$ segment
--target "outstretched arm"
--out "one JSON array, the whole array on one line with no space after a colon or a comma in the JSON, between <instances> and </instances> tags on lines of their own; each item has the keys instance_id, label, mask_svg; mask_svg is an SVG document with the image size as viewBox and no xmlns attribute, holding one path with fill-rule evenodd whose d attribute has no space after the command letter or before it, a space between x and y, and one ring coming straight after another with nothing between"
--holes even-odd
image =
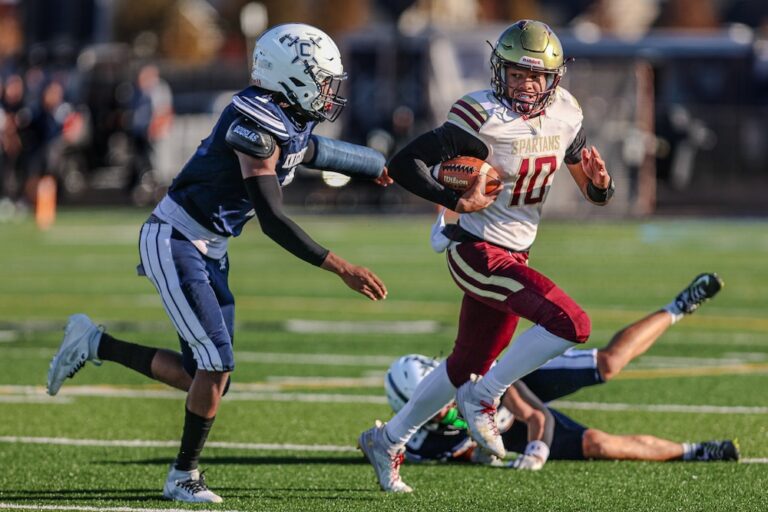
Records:
<instances>
[{"instance_id":1,"label":"outstretched arm","mask_svg":"<svg viewBox=\"0 0 768 512\"><path fill-rule=\"evenodd\" d=\"M368 269L350 263L321 246L317 243L283 212L282 194L275 171L276 164L279 157L279 148L275 148L272 154L262 159L236 151L246 189L252 202L263 232L281 246L302 260L335 273L352 289L373 300L386 299L387 292L383 282Z\"/></svg>"}]
</instances>

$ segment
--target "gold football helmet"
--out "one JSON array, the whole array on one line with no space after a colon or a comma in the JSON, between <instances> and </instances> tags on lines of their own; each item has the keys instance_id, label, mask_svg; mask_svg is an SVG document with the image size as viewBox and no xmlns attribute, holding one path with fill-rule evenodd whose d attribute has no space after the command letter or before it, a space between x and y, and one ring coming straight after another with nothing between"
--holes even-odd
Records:
<instances>
[{"instance_id":1,"label":"gold football helmet","mask_svg":"<svg viewBox=\"0 0 768 512\"><path fill-rule=\"evenodd\" d=\"M506 29L501 35L493 48L490 61L493 73L491 84L495 96L515 112L529 117L537 114L544 110L554 98L553 94L566 70L562 44L549 26L541 22L532 20L520 20ZM515 66L525 69L540 72L546 74L546 87L542 92L525 95L527 99L516 99L516 91L510 91L506 78L506 70L508 66Z\"/></svg>"}]
</instances>

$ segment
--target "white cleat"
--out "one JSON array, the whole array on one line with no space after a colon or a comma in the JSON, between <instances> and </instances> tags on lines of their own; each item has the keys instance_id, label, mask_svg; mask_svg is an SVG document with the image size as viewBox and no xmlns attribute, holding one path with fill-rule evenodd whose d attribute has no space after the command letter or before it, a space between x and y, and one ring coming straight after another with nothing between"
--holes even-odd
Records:
<instances>
[{"instance_id":1,"label":"white cleat","mask_svg":"<svg viewBox=\"0 0 768 512\"><path fill-rule=\"evenodd\" d=\"M81 314L75 314L70 317L64 331L64 336L60 346L50 363L47 379L47 393L52 396L57 394L66 378L72 378L84 365L86 361L91 361L98 366L102 363L96 357L96 349L104 328L93 323L87 315Z\"/></svg>"},{"instance_id":2,"label":"white cleat","mask_svg":"<svg viewBox=\"0 0 768 512\"><path fill-rule=\"evenodd\" d=\"M384 431L383 424L377 420L376 426L362 433L358 439L358 446L373 467L382 490L386 492L401 493L412 493L412 488L403 482L399 473L399 469L404 459L404 447L393 447L384 441Z\"/></svg>"},{"instance_id":3,"label":"white cleat","mask_svg":"<svg viewBox=\"0 0 768 512\"><path fill-rule=\"evenodd\" d=\"M479 377L473 375L471 379L458 388L456 398L457 408L467 423L470 435L484 449L500 459L505 457L506 453L496 419L496 414L499 403L498 399L493 403L489 403L480 399L475 396L475 390Z\"/></svg>"},{"instance_id":4,"label":"white cleat","mask_svg":"<svg viewBox=\"0 0 768 512\"><path fill-rule=\"evenodd\" d=\"M163 496L168 499L172 500L195 503L219 503L224 502L222 498L208 489L204 475L197 469L186 471L177 470L173 464L172 464L163 489Z\"/></svg>"}]
</instances>

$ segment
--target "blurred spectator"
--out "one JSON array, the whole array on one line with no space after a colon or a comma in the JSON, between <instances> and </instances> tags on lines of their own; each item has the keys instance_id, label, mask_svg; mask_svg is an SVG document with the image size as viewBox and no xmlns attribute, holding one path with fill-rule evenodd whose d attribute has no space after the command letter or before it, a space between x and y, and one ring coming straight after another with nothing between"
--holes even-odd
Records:
<instances>
[{"instance_id":1,"label":"blurred spectator","mask_svg":"<svg viewBox=\"0 0 768 512\"><path fill-rule=\"evenodd\" d=\"M12 75L7 78L2 93L2 106L4 122L2 131L3 163L2 172L3 192L14 201L20 199L24 178L23 151L24 147L23 140L24 132L29 122L28 112L24 108L24 86L23 79L18 75Z\"/></svg>"},{"instance_id":2,"label":"blurred spectator","mask_svg":"<svg viewBox=\"0 0 768 512\"><path fill-rule=\"evenodd\" d=\"M143 177L153 169L152 154L152 147L154 142L165 137L169 132L173 116L171 89L165 81L161 79L158 68L154 65L145 65L139 71L130 107L132 118L129 131L132 144L133 154L130 179L127 185L130 191L140 183Z\"/></svg>"},{"instance_id":3,"label":"blurred spectator","mask_svg":"<svg viewBox=\"0 0 768 512\"><path fill-rule=\"evenodd\" d=\"M714 4L713 0L667 0L663 5L661 14L658 21L658 27L691 30L716 30L720 25L720 21L718 12Z\"/></svg>"}]
</instances>

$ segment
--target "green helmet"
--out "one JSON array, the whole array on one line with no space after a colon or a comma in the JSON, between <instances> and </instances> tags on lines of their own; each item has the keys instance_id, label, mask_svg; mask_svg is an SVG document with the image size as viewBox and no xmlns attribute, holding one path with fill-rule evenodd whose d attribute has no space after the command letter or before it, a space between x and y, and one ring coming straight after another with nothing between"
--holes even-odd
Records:
<instances>
[{"instance_id":1,"label":"green helmet","mask_svg":"<svg viewBox=\"0 0 768 512\"><path fill-rule=\"evenodd\" d=\"M532 20L519 20L503 32L494 46L490 60L493 74L491 82L494 95L502 102L517 113L527 116L536 115L545 109L554 98L554 92L566 69L562 44L549 26L541 22ZM532 95L528 93L523 100L515 97L515 91L510 91L506 79L506 70L508 66L514 66L529 70L540 72L546 74L546 87L544 91Z\"/></svg>"}]
</instances>

